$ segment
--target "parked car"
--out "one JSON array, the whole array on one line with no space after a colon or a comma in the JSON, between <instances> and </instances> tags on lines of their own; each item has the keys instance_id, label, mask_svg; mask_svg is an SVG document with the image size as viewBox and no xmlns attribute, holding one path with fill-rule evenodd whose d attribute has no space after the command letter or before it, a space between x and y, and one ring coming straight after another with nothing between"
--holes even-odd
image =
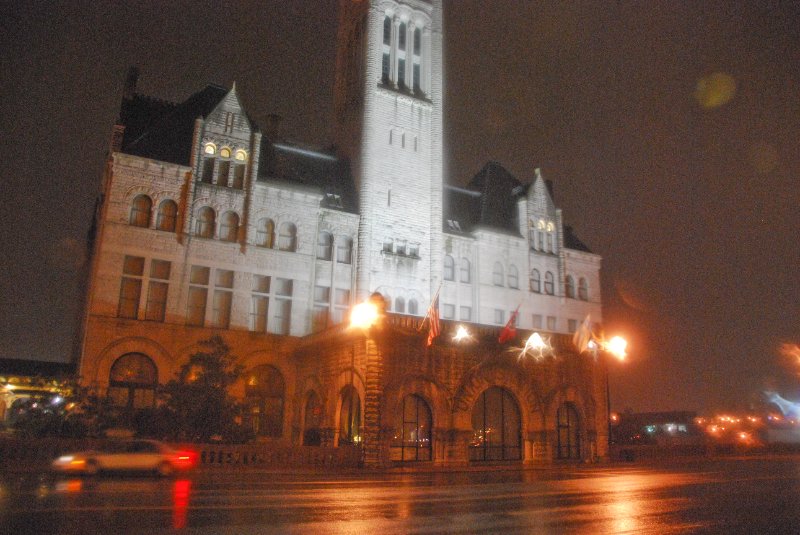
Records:
<instances>
[{"instance_id":1,"label":"parked car","mask_svg":"<svg viewBox=\"0 0 800 535\"><path fill-rule=\"evenodd\" d=\"M198 456L197 452L189 450L176 450L166 444L155 440L137 439L138 440L112 441L97 449L64 454L52 462L52 468L58 472L77 473L93 475L101 471L146 471L155 472L162 476L167 476L178 470L187 470L193 468L196 464Z\"/></svg>"}]
</instances>

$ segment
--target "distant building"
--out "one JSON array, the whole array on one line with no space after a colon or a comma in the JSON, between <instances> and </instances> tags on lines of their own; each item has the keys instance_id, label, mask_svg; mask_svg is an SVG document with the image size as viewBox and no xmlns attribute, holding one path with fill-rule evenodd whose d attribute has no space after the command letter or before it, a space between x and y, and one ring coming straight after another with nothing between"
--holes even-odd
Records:
<instances>
[{"instance_id":1,"label":"distant building","mask_svg":"<svg viewBox=\"0 0 800 535\"><path fill-rule=\"evenodd\" d=\"M612 432L615 443L623 445L630 444L676 445L703 441L704 431L698 427L696 423L697 414L689 411L669 411L668 412L624 413L619 416L618 422L614 427Z\"/></svg>"},{"instance_id":2,"label":"distant building","mask_svg":"<svg viewBox=\"0 0 800 535\"><path fill-rule=\"evenodd\" d=\"M136 94L136 71L129 77L113 134L98 207L80 365L81 379L131 410L153 405L156 386L171 378L199 341L219 333L248 370L236 391L250 406L249 423L262 439L294 444L363 444L367 464L384 465L393 461L475 462L492 460L527 461L589 458L606 453L607 433L604 376L589 357L576 355L570 337L587 315L601 322L600 259L574 236L554 202L552 188L537 168L528 183L520 182L499 164L491 161L464 187L445 185L443 173L443 21L441 0L341 1L335 88L336 150L321 150L283 140L276 117L260 127L251 120L236 89L208 86L178 104ZM516 311L517 345L534 329L551 338L557 356L531 363L497 342L497 334ZM343 329L351 307L376 292L385 298L387 316L366 335ZM426 312L436 293L444 330L430 349L426 348ZM450 341L456 321L472 327L476 341L461 346Z\"/></svg>"}]
</instances>

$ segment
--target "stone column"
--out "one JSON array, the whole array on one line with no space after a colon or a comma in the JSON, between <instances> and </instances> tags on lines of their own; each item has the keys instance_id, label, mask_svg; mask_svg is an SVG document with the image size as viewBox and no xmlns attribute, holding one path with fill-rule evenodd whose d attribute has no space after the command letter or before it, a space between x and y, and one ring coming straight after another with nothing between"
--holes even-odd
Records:
<instances>
[{"instance_id":1,"label":"stone column","mask_svg":"<svg viewBox=\"0 0 800 535\"><path fill-rule=\"evenodd\" d=\"M364 450L364 466L379 467L382 461L381 446L381 409L380 405L383 385L383 356L377 344L370 337L365 340L365 389L364 412L364 428L362 434L362 446Z\"/></svg>"}]
</instances>

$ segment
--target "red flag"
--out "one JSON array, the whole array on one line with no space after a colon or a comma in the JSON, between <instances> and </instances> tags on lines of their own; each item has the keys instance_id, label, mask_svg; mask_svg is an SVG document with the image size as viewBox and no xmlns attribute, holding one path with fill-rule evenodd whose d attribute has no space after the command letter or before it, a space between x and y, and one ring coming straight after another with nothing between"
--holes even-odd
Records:
<instances>
[{"instance_id":1,"label":"red flag","mask_svg":"<svg viewBox=\"0 0 800 535\"><path fill-rule=\"evenodd\" d=\"M519 305L516 310L512 313L508 321L505 326L501 332L499 337L498 342L502 344L512 339L516 336L516 330L515 326L517 314L519 309Z\"/></svg>"},{"instance_id":2,"label":"red flag","mask_svg":"<svg viewBox=\"0 0 800 535\"><path fill-rule=\"evenodd\" d=\"M430 327L426 347L432 345L433 341L440 333L440 322L438 306L439 302L438 291L436 296L432 302L428 310L428 315L430 323Z\"/></svg>"}]
</instances>

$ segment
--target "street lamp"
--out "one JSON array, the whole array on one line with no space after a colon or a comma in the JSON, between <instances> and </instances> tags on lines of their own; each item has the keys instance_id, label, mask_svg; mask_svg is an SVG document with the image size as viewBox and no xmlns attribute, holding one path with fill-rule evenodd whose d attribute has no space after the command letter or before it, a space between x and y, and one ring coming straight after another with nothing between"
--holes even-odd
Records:
<instances>
[{"instance_id":1,"label":"street lamp","mask_svg":"<svg viewBox=\"0 0 800 535\"><path fill-rule=\"evenodd\" d=\"M598 351L601 351L616 358L620 361L624 361L627 355L627 341L623 338L619 336L614 336L609 340L592 338L587 345L592 351L597 362ZM606 361L606 372L605 376L606 388L607 415L608 435L608 445L609 451L611 446L612 429L611 416L610 393L609 367Z\"/></svg>"}]
</instances>

